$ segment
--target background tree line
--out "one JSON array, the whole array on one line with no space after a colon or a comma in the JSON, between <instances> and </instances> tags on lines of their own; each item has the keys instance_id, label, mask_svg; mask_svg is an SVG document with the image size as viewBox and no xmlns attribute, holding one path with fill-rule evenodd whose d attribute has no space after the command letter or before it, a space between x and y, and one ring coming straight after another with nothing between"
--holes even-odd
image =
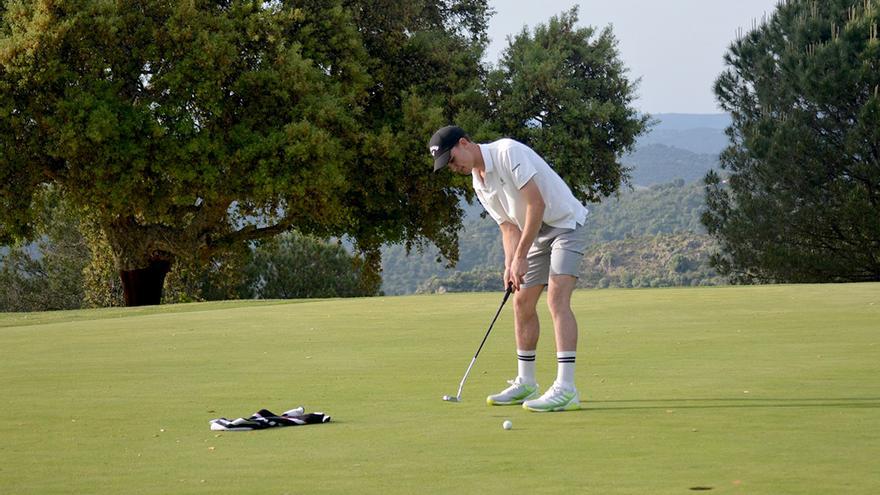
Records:
<instances>
[{"instance_id":1,"label":"background tree line","mask_svg":"<svg viewBox=\"0 0 880 495\"><path fill-rule=\"evenodd\" d=\"M39 236L38 242L15 246L0 255L0 311L34 311L116 306L124 305L121 283L113 266L106 241L100 238L95 229L89 229L54 190L48 189L39 194L40 213L35 231ZM370 286L363 274L362 260L353 255L339 244L291 230L270 239L252 243L240 258L227 258L220 264L177 270L166 281L164 302L261 298L353 297L375 295L380 288L376 285Z\"/></svg>"},{"instance_id":2,"label":"background tree line","mask_svg":"<svg viewBox=\"0 0 880 495\"><path fill-rule=\"evenodd\" d=\"M424 142L438 126L456 121L480 141L512 135L546 155L583 200L597 200L616 191L627 177L618 160L645 129L648 119L633 108L636 85L628 80L610 28L579 27L576 8L515 36L495 67L481 64L490 12L485 1L292 0L173 3L149 0L135 4L80 0L62 3L11 0L3 3L0 21L0 243L10 246L39 239L37 197L50 188L80 220L89 252L101 270L114 270L120 282L106 283L102 301L109 301L121 291L126 305L154 304L164 300L197 299L232 293L231 284L205 284L242 266L253 243L293 230L323 238L350 239L356 253L352 258L364 293L376 293L383 244L402 244L408 249L436 246L446 260L457 261L462 211L458 201L473 199L467 180L450 174L432 174Z\"/></svg>"},{"instance_id":3,"label":"background tree line","mask_svg":"<svg viewBox=\"0 0 880 495\"><path fill-rule=\"evenodd\" d=\"M63 3L11 0L0 3L0 244L6 245L3 272L26 276L17 282L33 291L62 286L63 257L45 256L50 233L70 252L87 249L82 287L94 280L101 290L83 290L83 299L105 304L122 294L126 304L159 303L168 274L166 301L235 295L229 274L241 271L258 242L294 229L321 239L348 238L356 254L349 258L363 294L377 291L383 245L402 245L406 251L436 251L435 258L453 264L459 260L459 233L471 192L464 178L430 174L423 140L440 125L456 121L481 141L509 135L527 143L546 156L582 200L596 202L612 196L632 178L621 161L648 127L649 118L634 111L635 83L627 79L611 29L579 28L576 8L513 38L496 66L481 65L490 11L485 1L237 1L171 5L157 0L130 4L81 0ZM734 283L880 280L880 8L875 0L784 0L766 20L736 38L724 57L728 67L715 83L718 100L730 118L720 170L706 174L705 207L701 220L718 245L710 265ZM83 241L53 229L44 219L46 204L72 216ZM672 271L691 265L692 257L681 254ZM23 293L9 285L5 292L21 299ZM683 154L669 163L695 162Z\"/></svg>"}]
</instances>

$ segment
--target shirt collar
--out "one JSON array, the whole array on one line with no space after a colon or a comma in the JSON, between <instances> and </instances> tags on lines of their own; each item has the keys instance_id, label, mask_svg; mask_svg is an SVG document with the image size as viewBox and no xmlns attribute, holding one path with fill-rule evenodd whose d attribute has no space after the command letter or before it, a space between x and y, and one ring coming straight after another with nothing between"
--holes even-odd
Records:
<instances>
[{"instance_id":1,"label":"shirt collar","mask_svg":"<svg viewBox=\"0 0 880 495\"><path fill-rule=\"evenodd\" d=\"M486 176L487 176L494 171L494 163L490 152L487 145L478 144L484 163ZM486 190L487 188L483 181L480 179L478 170L474 169L472 172L473 185L475 190Z\"/></svg>"},{"instance_id":2,"label":"shirt collar","mask_svg":"<svg viewBox=\"0 0 880 495\"><path fill-rule=\"evenodd\" d=\"M494 172L494 162L491 155L488 145L479 144L480 149L485 166L485 170L486 174Z\"/></svg>"}]
</instances>

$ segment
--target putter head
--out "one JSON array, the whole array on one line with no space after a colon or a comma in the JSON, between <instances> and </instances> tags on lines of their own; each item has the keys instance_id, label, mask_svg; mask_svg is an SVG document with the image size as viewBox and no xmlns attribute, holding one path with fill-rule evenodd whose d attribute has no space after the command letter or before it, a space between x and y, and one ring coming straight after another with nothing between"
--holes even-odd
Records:
<instances>
[{"instance_id":1,"label":"putter head","mask_svg":"<svg viewBox=\"0 0 880 495\"><path fill-rule=\"evenodd\" d=\"M445 401L452 402L460 402L460 398L458 397L447 395L445 395L441 398Z\"/></svg>"}]
</instances>

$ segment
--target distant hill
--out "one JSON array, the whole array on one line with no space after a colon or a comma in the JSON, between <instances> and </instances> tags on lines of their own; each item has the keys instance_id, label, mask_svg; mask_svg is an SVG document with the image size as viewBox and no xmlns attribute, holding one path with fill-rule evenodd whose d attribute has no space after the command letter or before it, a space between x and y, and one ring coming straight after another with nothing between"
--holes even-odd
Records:
<instances>
[{"instance_id":1,"label":"distant hill","mask_svg":"<svg viewBox=\"0 0 880 495\"><path fill-rule=\"evenodd\" d=\"M700 216L705 207L703 188L699 183L685 183L680 180L673 183L656 185L646 189L623 193L619 198L610 198L601 203L587 205L591 212L589 223L589 245L635 237L683 232L706 233L705 229L700 222Z\"/></svg>"},{"instance_id":2,"label":"distant hill","mask_svg":"<svg viewBox=\"0 0 880 495\"><path fill-rule=\"evenodd\" d=\"M731 123L731 117L727 114L657 114L652 116L655 122L648 134L640 137L637 143L638 147L659 144L684 150L699 154L707 154L716 156L728 145L728 139L724 132Z\"/></svg>"},{"instance_id":3,"label":"distant hill","mask_svg":"<svg viewBox=\"0 0 880 495\"><path fill-rule=\"evenodd\" d=\"M592 247L608 242L640 237L688 232L697 235L706 235L699 221L699 217L704 207L702 186L696 182L688 183L680 180L675 183L656 185L646 189L623 192L619 198L610 198L600 204L590 204L589 234L588 243ZM422 253L414 252L407 256L403 247L399 245L384 247L383 252L383 281L382 290L389 295L407 294L415 292L424 282L431 278L444 279L455 278L457 272L493 272L503 265L503 249L498 227L493 220L475 215L466 218L460 237L460 260L456 268L448 269L437 261L439 254L436 248L428 248ZM467 277L462 282L473 283L473 277Z\"/></svg>"},{"instance_id":4,"label":"distant hill","mask_svg":"<svg viewBox=\"0 0 880 495\"><path fill-rule=\"evenodd\" d=\"M640 144L634 152L622 158L622 163L631 169L631 183L636 186L648 186L670 182L676 180L683 180L687 182L700 181L710 169L717 169L719 164L717 155L695 153L681 148L669 146L662 144Z\"/></svg>"},{"instance_id":5,"label":"distant hill","mask_svg":"<svg viewBox=\"0 0 880 495\"><path fill-rule=\"evenodd\" d=\"M728 139L723 130L704 128L694 128L696 129L682 130L655 129L638 140L638 147L654 145L663 145L680 149L699 154L706 154L717 157L728 144Z\"/></svg>"},{"instance_id":6,"label":"distant hill","mask_svg":"<svg viewBox=\"0 0 880 495\"><path fill-rule=\"evenodd\" d=\"M726 114L659 114L653 116L654 124L648 133L638 139L634 153L622 157L622 164L632 168L632 183L637 186L648 186L681 179L688 182L702 179L708 170L719 167L718 156L728 144L728 139L724 132L725 128L730 125L730 117Z\"/></svg>"},{"instance_id":7,"label":"distant hill","mask_svg":"<svg viewBox=\"0 0 880 495\"><path fill-rule=\"evenodd\" d=\"M681 131L704 128L708 129L723 130L731 124L731 119L729 115L724 113L712 114L690 114L670 113L654 114L653 116L658 122L654 128L657 130L670 130Z\"/></svg>"},{"instance_id":8,"label":"distant hill","mask_svg":"<svg viewBox=\"0 0 880 495\"><path fill-rule=\"evenodd\" d=\"M708 265L709 256L716 248L716 244L710 236L689 232L682 233L650 235L618 240L592 246L585 252L577 287L601 288L616 287L628 288L651 287L723 285L727 282Z\"/></svg>"}]
</instances>

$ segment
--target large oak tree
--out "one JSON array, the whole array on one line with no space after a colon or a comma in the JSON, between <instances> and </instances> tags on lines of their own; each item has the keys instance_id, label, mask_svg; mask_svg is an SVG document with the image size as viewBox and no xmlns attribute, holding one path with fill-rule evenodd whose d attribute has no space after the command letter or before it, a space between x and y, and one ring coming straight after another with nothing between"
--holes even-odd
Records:
<instances>
[{"instance_id":1,"label":"large oak tree","mask_svg":"<svg viewBox=\"0 0 880 495\"><path fill-rule=\"evenodd\" d=\"M451 263L458 259L457 234L461 226L460 198L472 199L468 179L450 174L432 174L424 143L438 126L458 122L480 140L505 135L527 142L548 158L581 199L597 199L615 192L626 176L619 160L648 122L632 108L636 86L628 80L610 29L578 28L576 9L515 37L495 71L481 65L489 13L486 0L346 0L198 1L16 0L4 2L0 30L0 194L0 242L29 236L33 222L32 197L50 183L108 239L129 304L158 303L165 275L173 265L197 266L255 239L271 237L293 227L308 235L350 237L375 277L380 265L379 247L388 242L420 247L432 242Z\"/></svg>"},{"instance_id":2,"label":"large oak tree","mask_svg":"<svg viewBox=\"0 0 880 495\"><path fill-rule=\"evenodd\" d=\"M350 236L375 272L379 265L378 249L384 242L435 243L451 260L457 257L456 235L462 215L454 198L463 192L462 183L431 177L423 142L437 126L451 120L478 86L488 10L485 1L395 1L311 0L285 1L193 1L16 0L4 2L0 30L0 234L4 241L28 236L33 224L32 196L50 182L107 235L123 282L127 304L158 304L165 275L178 259L207 260L252 239L269 237L294 227L308 234Z\"/></svg>"}]
</instances>

